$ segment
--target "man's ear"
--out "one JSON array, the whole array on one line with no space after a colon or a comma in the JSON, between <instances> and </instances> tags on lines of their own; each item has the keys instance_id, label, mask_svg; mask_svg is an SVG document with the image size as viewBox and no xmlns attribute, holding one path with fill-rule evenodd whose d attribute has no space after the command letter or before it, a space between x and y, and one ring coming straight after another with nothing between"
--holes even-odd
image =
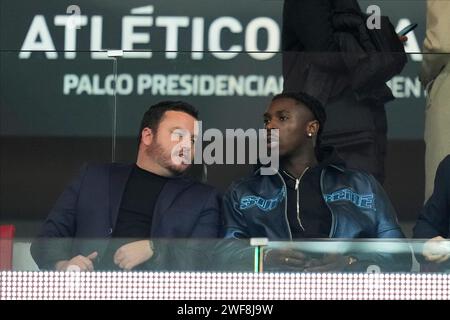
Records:
<instances>
[{"instance_id":1,"label":"man's ear","mask_svg":"<svg viewBox=\"0 0 450 320\"><path fill-rule=\"evenodd\" d=\"M141 143L142 143L146 146L152 145L151 144L154 138L154 134L152 129L147 127L145 127L141 132Z\"/></svg>"},{"instance_id":2,"label":"man's ear","mask_svg":"<svg viewBox=\"0 0 450 320\"><path fill-rule=\"evenodd\" d=\"M317 136L318 132L320 128L320 125L318 121L316 120L312 120L314 121L310 121L307 126L307 131L308 135L310 132L312 135L313 136Z\"/></svg>"}]
</instances>

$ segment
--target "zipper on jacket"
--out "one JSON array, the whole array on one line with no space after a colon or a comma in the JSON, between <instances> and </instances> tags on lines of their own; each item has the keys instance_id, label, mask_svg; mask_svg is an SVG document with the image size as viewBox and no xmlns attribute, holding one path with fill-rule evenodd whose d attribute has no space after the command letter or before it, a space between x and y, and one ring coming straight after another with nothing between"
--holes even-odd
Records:
<instances>
[{"instance_id":1,"label":"zipper on jacket","mask_svg":"<svg viewBox=\"0 0 450 320\"><path fill-rule=\"evenodd\" d=\"M283 177L281 175L278 171L275 171L275 173L280 179L286 192L285 197L286 197L285 202L285 211L284 209L285 219L288 231L289 239L292 240L292 235L289 222L287 216L287 187ZM329 236L331 238L333 238L336 232L337 220L333 212L333 211L329 205L326 201L326 199L324 199L324 201L330 212L332 217L332 221ZM323 181L325 173L326 168L323 168L321 173L320 180L320 185L322 196L324 195L323 188ZM330 165L330 167L332 167L342 172L343 170L339 167L334 165Z\"/></svg>"},{"instance_id":2,"label":"zipper on jacket","mask_svg":"<svg viewBox=\"0 0 450 320\"><path fill-rule=\"evenodd\" d=\"M298 179L297 179L287 172L283 170L284 173L290 177L290 178L295 180L295 187L297 199L296 200L296 208L297 218L299 225L304 232L306 230L302 224L300 216L300 206L299 189L299 185L304 175L309 168L310 167L306 167Z\"/></svg>"},{"instance_id":3,"label":"zipper on jacket","mask_svg":"<svg viewBox=\"0 0 450 320\"><path fill-rule=\"evenodd\" d=\"M299 185L301 180L306 172L309 168L310 167L306 167L299 178L300 179L296 179L296 184L295 188L297 193L297 199L296 203L297 211L297 219L302 230L305 231L305 229L302 224L300 216L300 204L299 189Z\"/></svg>"}]
</instances>

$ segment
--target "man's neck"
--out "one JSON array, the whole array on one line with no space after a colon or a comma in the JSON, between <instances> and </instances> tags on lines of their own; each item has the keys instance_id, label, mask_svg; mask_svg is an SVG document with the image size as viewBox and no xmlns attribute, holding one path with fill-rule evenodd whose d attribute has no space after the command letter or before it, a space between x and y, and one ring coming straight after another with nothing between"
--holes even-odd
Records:
<instances>
[{"instance_id":1,"label":"man's neck","mask_svg":"<svg viewBox=\"0 0 450 320\"><path fill-rule=\"evenodd\" d=\"M164 177L169 177L173 176L173 173L169 170L163 167L162 167L156 163L149 161L144 161L138 157L136 164L138 167L142 169L157 175Z\"/></svg>"},{"instance_id":2,"label":"man's neck","mask_svg":"<svg viewBox=\"0 0 450 320\"><path fill-rule=\"evenodd\" d=\"M289 157L283 160L281 164L283 169L290 173L292 175L297 178L300 177L307 167L313 167L317 165L318 161L313 151L308 153L300 153Z\"/></svg>"}]
</instances>

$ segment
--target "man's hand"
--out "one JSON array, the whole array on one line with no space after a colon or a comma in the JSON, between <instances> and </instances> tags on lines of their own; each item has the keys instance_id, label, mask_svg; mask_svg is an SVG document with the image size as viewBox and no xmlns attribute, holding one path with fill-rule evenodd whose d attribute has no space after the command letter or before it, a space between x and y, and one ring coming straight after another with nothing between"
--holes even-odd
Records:
<instances>
[{"instance_id":1,"label":"man's hand","mask_svg":"<svg viewBox=\"0 0 450 320\"><path fill-rule=\"evenodd\" d=\"M114 256L114 263L121 268L125 270L130 270L139 265L145 262L151 258L154 254L149 240L142 240L129 243L124 245L117 250Z\"/></svg>"},{"instance_id":2,"label":"man's hand","mask_svg":"<svg viewBox=\"0 0 450 320\"><path fill-rule=\"evenodd\" d=\"M324 258L320 260L316 260L314 265L307 266L304 270L306 272L317 272L338 271L342 271L357 262L355 258L348 256L340 254L327 254Z\"/></svg>"},{"instance_id":3,"label":"man's hand","mask_svg":"<svg viewBox=\"0 0 450 320\"><path fill-rule=\"evenodd\" d=\"M92 261L96 258L98 254L97 252L94 252L89 255L85 257L86 256L79 255L75 257L70 260L66 260L60 261L55 264L55 269L58 271L93 271L94 269Z\"/></svg>"},{"instance_id":4,"label":"man's hand","mask_svg":"<svg viewBox=\"0 0 450 320\"><path fill-rule=\"evenodd\" d=\"M424 244L423 251L423 255L427 261L437 263L441 263L448 260L450 257L450 249L449 245L443 237L439 236L429 240Z\"/></svg>"},{"instance_id":5,"label":"man's hand","mask_svg":"<svg viewBox=\"0 0 450 320\"><path fill-rule=\"evenodd\" d=\"M287 249L269 249L266 254L264 258L264 267L269 269L272 268L280 268L280 267L293 270L301 271L304 269L305 265L308 261L306 256L301 252L293 250Z\"/></svg>"}]
</instances>

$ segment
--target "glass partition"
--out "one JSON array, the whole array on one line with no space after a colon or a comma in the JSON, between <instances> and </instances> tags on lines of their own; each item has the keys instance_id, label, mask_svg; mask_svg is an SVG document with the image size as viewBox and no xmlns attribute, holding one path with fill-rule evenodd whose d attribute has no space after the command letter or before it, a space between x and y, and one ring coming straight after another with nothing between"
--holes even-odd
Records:
<instances>
[{"instance_id":1,"label":"glass partition","mask_svg":"<svg viewBox=\"0 0 450 320\"><path fill-rule=\"evenodd\" d=\"M393 240L381 240L383 239L365 240L358 239L350 240L337 240L307 241L295 242L288 244L281 242L269 242L268 246L264 248L262 253L263 257L261 267L263 271L300 272L366 272L370 273L391 272L410 272L416 269L416 265L413 266L412 246L419 250L420 243L411 246L409 242L397 239ZM416 250L415 253L420 256L422 251Z\"/></svg>"},{"instance_id":2,"label":"glass partition","mask_svg":"<svg viewBox=\"0 0 450 320\"><path fill-rule=\"evenodd\" d=\"M122 267L111 260L110 249L129 243L130 239L99 240L61 239L46 240L42 242L34 240L30 254L30 241L26 239L15 239L12 270L0 272L0 296L1 300L20 299L151 299L271 299L324 299L328 300L355 299L446 299L450 296L448 271L449 267L448 260L440 263L429 263L422 255L425 241L375 240L341 241L319 239L308 241L284 242L272 242L259 238L248 241L218 240L152 240L153 255L145 262L130 269ZM63 247L69 248L69 242L74 253L91 254L94 249L99 255L92 259L91 271L80 271L90 266L78 264L76 260L63 271L56 272L50 266L39 271L36 261L40 264ZM433 248L433 253L449 256L449 241L444 241ZM7 241L3 238L0 243L4 255Z\"/></svg>"},{"instance_id":3,"label":"glass partition","mask_svg":"<svg viewBox=\"0 0 450 320\"><path fill-rule=\"evenodd\" d=\"M415 21L419 25L403 44L406 54L393 49L380 54L346 32L334 32L333 41L341 47L326 52L295 46L286 49L289 36L283 25L283 1L251 0L191 0L187 6L185 0L117 1L78 0L76 4L69 1L0 0L0 228L0 298L12 298L11 282L35 277L72 276L55 270L81 271L82 277L118 277L125 283L137 275L156 282L176 278L177 287L183 288L185 278L231 286L231 296L239 299L269 297L250 294L251 288L281 288L279 277L296 284L297 293L310 281L333 281L336 274L346 281L363 281L382 275L388 298L390 281L397 284L397 276L419 289L431 279L443 297L450 297L448 289L438 287L447 280L449 248L448 241L411 240L414 226L424 205L425 137L424 118L443 114L434 112L428 95L448 91L444 81L450 70L448 52L422 52L426 30L426 1L409 1L407 13L403 0L358 1L364 13L388 16L396 33ZM175 211L183 217L192 214L191 200L202 205L218 190L221 194L239 189L233 182L252 175L263 163L268 140L260 130L264 127L264 115L273 97L283 91L305 91L322 101L328 118L314 144L334 148L347 163L346 168L372 173L386 193L371 179L352 176L335 184L330 193L316 184L317 212L333 203L341 206L327 216L336 227L335 217L349 219L348 229L337 235L331 227L292 234L292 221L287 221L287 188L258 193L254 184L232 205L243 218L247 240L190 238L183 220L171 217L171 230L163 240L157 231L147 237L122 239L113 235L115 222L112 207L121 203L122 194L109 185L101 190L104 200L94 191L84 195L89 201L78 201L78 191L87 166L100 163L117 167L136 164L141 119L150 106L162 101L186 101L199 110L200 129L194 163L185 173L189 178L212 186L204 196L186 196ZM406 239L377 239L383 228L380 218L388 212L395 212ZM146 249L145 261L122 266L117 255L122 247L138 242ZM60 210L55 234L40 227L57 203ZM441 67L425 88L420 78L434 62ZM215 226L217 234L231 234L224 212L220 212L222 223ZM274 221L268 218L274 208L286 204L286 216ZM100 204L106 213L100 220L86 203ZM61 205L69 193L74 207ZM369 182L376 192L359 190ZM118 177L113 173L102 178L108 183ZM291 191L298 190L302 176L298 176ZM279 169L281 157L268 159ZM81 266L68 262L81 255ZM122 176L120 186L124 188L129 176ZM302 206L297 192L297 217ZM430 175L428 171L426 193L430 193ZM68 211L76 222L66 220ZM176 198L162 212L166 214ZM244 214L247 208L260 210ZM428 151L435 145L427 140Z\"/></svg>"},{"instance_id":4,"label":"glass partition","mask_svg":"<svg viewBox=\"0 0 450 320\"><path fill-rule=\"evenodd\" d=\"M263 273L279 272L310 273L426 273L434 272L441 273L449 273L450 243L446 240L432 243L424 240L378 239L358 239L350 240L328 239L315 239L299 241L269 241L263 238L255 238L247 240L217 239L152 239L149 245L152 254L142 262L136 261L127 267L117 260L118 250L127 244L149 241L145 240L116 238L110 239L83 239L63 238L8 239L2 238L4 252L10 250L11 268L2 270L8 271L93 271L118 272L122 271L151 272L230 272ZM59 270L55 263L59 261L69 261L80 255L89 258L93 264L89 270L74 260ZM432 262L429 258L429 252L442 257L439 261ZM427 252L424 254L424 244Z\"/></svg>"}]
</instances>

